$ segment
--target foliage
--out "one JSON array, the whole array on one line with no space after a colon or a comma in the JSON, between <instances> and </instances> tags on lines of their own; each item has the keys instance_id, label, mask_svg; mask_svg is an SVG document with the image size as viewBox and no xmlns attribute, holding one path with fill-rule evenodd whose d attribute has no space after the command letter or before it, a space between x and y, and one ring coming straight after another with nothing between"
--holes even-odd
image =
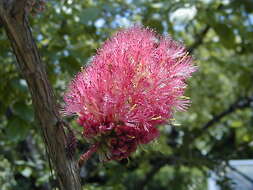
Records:
<instances>
[{"instance_id":1,"label":"foliage","mask_svg":"<svg viewBox=\"0 0 253 190\"><path fill-rule=\"evenodd\" d=\"M129 160L123 160L119 162L99 163L97 157L93 157L81 170L81 175L87 189L174 189L178 190L185 189L203 190L206 186L206 180L210 170L219 173L223 171L222 165L229 159L250 159L253 152L253 113L252 109L253 95L252 79L253 73L252 41L253 19L253 2L249 0L240 1L234 0L182 0L176 1L136 0L110 0L106 1L98 0L74 0L58 1L52 0L47 3L46 11L30 18L31 25L51 82L53 85L60 104L62 104L62 94L73 75L83 66L88 63L91 57L102 42L119 28L135 23L140 23L155 29L160 33L170 34L173 38L184 42L194 56L199 69L189 84L187 94L192 100L192 105L188 113L178 113L173 124L161 128L162 133L158 141L137 151ZM32 104L27 85L18 71L7 37L1 27L0 38L0 76L1 80L0 91L0 163L0 186L6 189L51 189L55 184L54 178L50 171L42 138L34 120ZM80 139L77 156L87 148L87 144ZM227 186L227 178L221 179L220 185ZM72 122L72 118L67 118L75 127L77 131L82 129Z\"/></svg>"}]
</instances>

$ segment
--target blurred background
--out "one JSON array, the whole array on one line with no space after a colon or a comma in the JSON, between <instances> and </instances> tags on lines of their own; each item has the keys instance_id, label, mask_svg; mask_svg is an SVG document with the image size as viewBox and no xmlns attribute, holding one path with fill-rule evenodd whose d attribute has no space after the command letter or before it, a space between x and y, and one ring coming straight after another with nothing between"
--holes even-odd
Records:
<instances>
[{"instance_id":1,"label":"blurred background","mask_svg":"<svg viewBox=\"0 0 253 190\"><path fill-rule=\"evenodd\" d=\"M87 62L105 40L119 29L138 23L154 29L158 32L164 34L184 43L194 58L199 70L190 80L186 95L191 97L192 104L188 112L176 114L174 125L160 126L161 136L157 141L140 149L127 160L123 160L118 162L100 163L96 155L81 169L82 182L87 190L217 190L207 182L215 175L215 184L223 190L231 190L236 188L235 183L230 177L232 171L241 178L248 183L253 184L253 176L246 172L231 170L231 160L252 159L253 155L253 6L253 0L160 0L67 0L61 1L51 0L46 3L46 10L41 14L30 17L33 33L39 47L50 80L60 104L62 104L62 94L73 77ZM31 99L26 82L19 73L15 63L15 59L4 31L0 27L0 190L47 190L55 188L55 180L54 173L50 171L48 160L40 130L34 120L34 116ZM84 140L79 138L77 157L88 148ZM71 118L67 119L76 130L83 131Z\"/></svg>"}]
</instances>

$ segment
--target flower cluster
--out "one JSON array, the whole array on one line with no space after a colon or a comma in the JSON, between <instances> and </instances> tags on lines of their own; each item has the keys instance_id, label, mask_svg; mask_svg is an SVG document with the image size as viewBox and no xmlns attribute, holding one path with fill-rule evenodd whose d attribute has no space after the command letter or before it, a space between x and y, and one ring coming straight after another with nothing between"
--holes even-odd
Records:
<instances>
[{"instance_id":1,"label":"flower cluster","mask_svg":"<svg viewBox=\"0 0 253 190\"><path fill-rule=\"evenodd\" d=\"M189 103L188 99L183 98L184 91L186 87L186 81L196 69L191 58L182 44L176 42L169 37L163 37L150 30L137 25L128 29L120 31L107 41L92 60L90 64L78 74L69 86L64 98L66 104L65 111L67 115L74 114L78 114L78 122L83 128L83 136L93 147L94 152L97 151L100 155L102 160L109 160L113 159L117 160L128 157L131 153L135 151L140 144L146 144L159 136L158 125L166 124L176 110L183 111L187 109Z\"/></svg>"}]
</instances>

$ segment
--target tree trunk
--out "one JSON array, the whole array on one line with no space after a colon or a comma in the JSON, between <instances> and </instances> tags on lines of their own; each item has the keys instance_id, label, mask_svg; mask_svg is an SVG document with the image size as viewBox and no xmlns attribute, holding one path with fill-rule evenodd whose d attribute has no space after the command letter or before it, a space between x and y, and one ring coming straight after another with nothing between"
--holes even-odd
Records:
<instances>
[{"instance_id":1,"label":"tree trunk","mask_svg":"<svg viewBox=\"0 0 253 190\"><path fill-rule=\"evenodd\" d=\"M27 17L27 14L25 10L26 0L0 0L0 22L4 28L10 41L16 57L20 71L28 84L36 114L35 115L42 132L46 147L54 169L56 173L58 183L61 190L81 190L81 187L77 163L72 157L68 157L65 150L66 144L66 136L64 132L62 120L56 106L56 102L51 85L50 85L35 42L32 36Z\"/></svg>"}]
</instances>

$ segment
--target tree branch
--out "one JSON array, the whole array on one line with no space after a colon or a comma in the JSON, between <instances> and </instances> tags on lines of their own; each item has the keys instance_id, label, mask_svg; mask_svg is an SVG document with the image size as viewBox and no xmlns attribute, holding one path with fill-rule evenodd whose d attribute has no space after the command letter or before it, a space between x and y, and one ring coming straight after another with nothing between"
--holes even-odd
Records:
<instances>
[{"instance_id":1,"label":"tree branch","mask_svg":"<svg viewBox=\"0 0 253 190\"><path fill-rule=\"evenodd\" d=\"M249 96L249 97L242 98L238 100L234 103L229 106L230 107L219 114L215 116L202 127L201 127L200 131L197 135L193 136L189 142L194 142L194 138L195 139L200 136L213 125L219 122L226 116L240 109L248 108L248 107L252 106L253 102L253 96ZM144 179L139 181L136 186L141 190L148 184L148 182L152 180L156 173L160 171L160 169L166 165L172 165L178 162L186 164L189 162L187 160L185 161L179 158L171 156L167 157L162 156L164 157L157 158L155 159L159 162L153 162L155 163L150 165L152 165L152 167L148 173L146 174Z\"/></svg>"},{"instance_id":2,"label":"tree branch","mask_svg":"<svg viewBox=\"0 0 253 190\"><path fill-rule=\"evenodd\" d=\"M210 127L219 122L225 117L230 114L240 109L244 109L250 107L253 102L253 96L248 96L250 97L247 97L239 99L229 106L228 109L224 110L224 111L216 115L210 120L200 128L199 133L192 138L195 139L202 135L205 131L207 131Z\"/></svg>"},{"instance_id":3,"label":"tree branch","mask_svg":"<svg viewBox=\"0 0 253 190\"><path fill-rule=\"evenodd\" d=\"M178 160L179 159L173 156L168 156L170 157L161 157L155 158L155 164L152 165L152 167L142 180L138 181L136 185L135 189L142 190L144 190L145 186L150 182L155 175L155 174L159 172L162 167L168 164L175 164Z\"/></svg>"},{"instance_id":4,"label":"tree branch","mask_svg":"<svg viewBox=\"0 0 253 190\"><path fill-rule=\"evenodd\" d=\"M140 190L144 190L145 186L150 182L148 181L152 181L149 179L151 179L156 175L154 174L158 173L163 166L167 164L165 163L160 163L162 164L157 164L152 167L149 172L145 175L144 179L139 181L136 186L136 189Z\"/></svg>"},{"instance_id":5,"label":"tree branch","mask_svg":"<svg viewBox=\"0 0 253 190\"><path fill-rule=\"evenodd\" d=\"M76 161L72 158L67 157L65 149L66 143L66 136L64 132L62 120L57 109L56 102L51 85L50 85L35 42L32 35L25 10L25 6L26 0L0 0L0 18L8 36L17 59L18 65L23 76L27 81L32 98L35 111L35 115L41 129L49 156L55 169L59 186L61 190L81 190L80 178L79 177L79 172Z\"/></svg>"},{"instance_id":6,"label":"tree branch","mask_svg":"<svg viewBox=\"0 0 253 190\"><path fill-rule=\"evenodd\" d=\"M236 168L228 164L227 167L231 169L231 170L235 172L244 178L244 179L253 184L253 179L249 176L242 172Z\"/></svg>"},{"instance_id":7,"label":"tree branch","mask_svg":"<svg viewBox=\"0 0 253 190\"><path fill-rule=\"evenodd\" d=\"M195 42L191 45L188 47L188 51L189 53L193 53L193 51L194 51L202 44L205 37L208 32L211 28L211 25L207 24L199 33L195 35ZM222 3L218 5L217 10L221 10L224 6Z\"/></svg>"},{"instance_id":8,"label":"tree branch","mask_svg":"<svg viewBox=\"0 0 253 190\"><path fill-rule=\"evenodd\" d=\"M193 53L193 51L194 51L202 44L205 37L211 27L209 26L211 25L206 25L200 33L196 35L195 39L196 39L194 43L193 44L189 46L188 51L189 53Z\"/></svg>"}]
</instances>

